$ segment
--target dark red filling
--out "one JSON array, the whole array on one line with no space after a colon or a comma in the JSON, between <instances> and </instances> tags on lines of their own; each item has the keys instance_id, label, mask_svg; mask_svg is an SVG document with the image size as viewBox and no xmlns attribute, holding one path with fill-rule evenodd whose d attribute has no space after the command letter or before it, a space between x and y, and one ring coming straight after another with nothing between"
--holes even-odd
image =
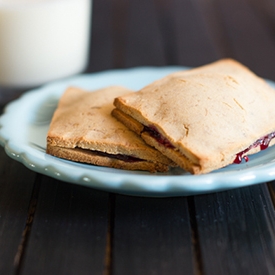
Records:
<instances>
[{"instance_id":1,"label":"dark red filling","mask_svg":"<svg viewBox=\"0 0 275 275\"><path fill-rule=\"evenodd\" d=\"M251 145L246 149L237 154L235 159L234 162L235 164L239 164L241 163L243 159L247 162L249 159L247 155L244 155L250 150L259 146L260 148L260 150L264 150L268 148L270 142L275 136L275 132L272 132L272 133L263 137L259 139Z\"/></svg>"},{"instance_id":2,"label":"dark red filling","mask_svg":"<svg viewBox=\"0 0 275 275\"><path fill-rule=\"evenodd\" d=\"M272 133L263 137L259 139L246 149L236 154L236 157L234 161L235 164L239 164L241 163L243 159L247 162L249 159L246 153L252 149L257 147L260 146L260 151L267 149L271 140L275 137L275 132L272 132ZM158 142L167 148L171 148L171 149L175 148L170 142L170 141L161 135L158 131L155 126L144 126L143 132L146 132Z\"/></svg>"},{"instance_id":3,"label":"dark red filling","mask_svg":"<svg viewBox=\"0 0 275 275\"><path fill-rule=\"evenodd\" d=\"M137 157L127 155L119 154L109 154L105 152L97 151L92 151L95 153L100 156L108 157L111 158L121 160L127 162L133 162L144 161L143 159L135 158Z\"/></svg>"},{"instance_id":4,"label":"dark red filling","mask_svg":"<svg viewBox=\"0 0 275 275\"><path fill-rule=\"evenodd\" d=\"M161 135L158 131L155 126L144 126L143 131L143 132L147 132L150 136L157 140L157 142L161 144L167 148L175 148L170 142L170 141Z\"/></svg>"}]
</instances>

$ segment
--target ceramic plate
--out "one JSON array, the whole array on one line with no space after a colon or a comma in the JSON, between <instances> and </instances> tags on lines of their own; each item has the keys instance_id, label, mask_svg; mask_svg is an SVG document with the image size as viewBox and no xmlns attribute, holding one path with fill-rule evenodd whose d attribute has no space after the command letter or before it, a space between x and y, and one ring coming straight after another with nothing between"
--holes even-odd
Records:
<instances>
[{"instance_id":1,"label":"ceramic plate","mask_svg":"<svg viewBox=\"0 0 275 275\"><path fill-rule=\"evenodd\" d=\"M123 194L147 196L181 196L214 192L270 181L275 178L275 146L251 156L249 162L240 164L233 164L205 175L192 175L180 169L175 169L167 173L152 174L144 172L135 172L101 167L85 164L76 163L56 158L45 154L46 136L51 118L61 95L68 86L77 86L85 89L92 90L112 85L121 85L136 90L141 88L145 85L176 70L186 69L182 67L142 67L130 69L108 71L75 77L52 83L28 92L18 99L7 105L4 113L0 119L0 141L9 156L16 160L21 162L30 169L54 178L71 183ZM274 86L274 82L269 83Z\"/></svg>"}]
</instances>

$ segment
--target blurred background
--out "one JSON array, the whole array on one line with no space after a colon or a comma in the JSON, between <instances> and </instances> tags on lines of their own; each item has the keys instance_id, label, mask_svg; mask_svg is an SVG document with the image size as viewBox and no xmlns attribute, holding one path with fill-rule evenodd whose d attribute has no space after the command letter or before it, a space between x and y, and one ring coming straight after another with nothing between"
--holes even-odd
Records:
<instances>
[{"instance_id":1,"label":"blurred background","mask_svg":"<svg viewBox=\"0 0 275 275\"><path fill-rule=\"evenodd\" d=\"M92 72L101 70L149 65L154 66L173 65L198 66L223 57L232 57L245 64L258 74L266 78L275 80L275 2L270 0L151 0L93 0L92 35L90 57L88 71Z\"/></svg>"},{"instance_id":2,"label":"blurred background","mask_svg":"<svg viewBox=\"0 0 275 275\"><path fill-rule=\"evenodd\" d=\"M39 34L47 41L51 41L48 45L43 44L46 50L46 54L36 54L45 60L53 56L47 47L51 46L53 53L56 49L51 45L59 39L63 41L64 45L58 45L60 53L56 51L54 61L47 67L52 69L57 76L59 70L58 65L65 72L66 68L70 71L65 62L61 60L61 56L67 50L67 57L62 58L71 63L73 70L88 73L113 69L143 66L159 66L180 65L190 67L199 66L221 58L230 57L239 61L264 78L275 80L275 0L139 0L81 0L77 1L45 0L40 0L41 3L53 3L53 7L58 3L64 5L62 16L56 15L55 20L49 7L47 26L51 25L52 30L60 26L61 34L56 34L57 39L50 39L45 33L44 27ZM90 43L88 49L89 55L84 69L79 70L84 61L75 54L69 54L69 47L73 50L77 43L85 46L84 31L81 42L79 32L73 26L80 26L86 33L85 22L82 17L88 16L83 7L88 7L88 3L92 3L90 10L92 15L90 26L88 30ZM21 50L20 43L25 42L33 44L33 40L28 38L30 34L24 30L23 37L26 33L26 40L22 39L19 44L15 34L13 43L5 42L8 33L3 16L0 12L0 76L2 60L8 60L1 50L16 46ZM0 82L0 102L1 106L26 91L26 86L21 89L4 89ZM18 69L30 65L31 61L39 63L39 59L32 56L25 62L18 62ZM38 1L28 0L13 0L14 3L25 2L31 3L35 6ZM11 3L10 0L0 0L0 6L6 3ZM71 3L80 9L78 14L73 6L65 3ZM7 20L13 22L10 17L6 16ZM43 75L37 72L35 77ZM35 20L41 21L39 15ZM80 66L75 65L79 60ZM59 24L63 20L63 27ZM86 54L86 49L81 51ZM64 22L68 19L68 24ZM28 44L24 46L28 48Z\"/></svg>"}]
</instances>

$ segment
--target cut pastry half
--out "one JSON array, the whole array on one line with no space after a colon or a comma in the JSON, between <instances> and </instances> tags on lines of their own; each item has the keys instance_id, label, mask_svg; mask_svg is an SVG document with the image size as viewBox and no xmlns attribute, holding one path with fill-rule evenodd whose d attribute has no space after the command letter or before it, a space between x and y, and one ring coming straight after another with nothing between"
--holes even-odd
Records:
<instances>
[{"instance_id":1,"label":"cut pastry half","mask_svg":"<svg viewBox=\"0 0 275 275\"><path fill-rule=\"evenodd\" d=\"M131 131L115 118L110 115L113 108L113 101L115 97L127 94L132 91L122 87L112 86L92 92L88 92L74 87L68 88L63 95L60 100L51 122L47 137L47 153L57 157L73 161L108 167L131 170L140 170L154 172L163 172L168 171L170 165L175 165L171 160L155 149L149 146L137 135Z\"/></svg>"},{"instance_id":2,"label":"cut pastry half","mask_svg":"<svg viewBox=\"0 0 275 275\"><path fill-rule=\"evenodd\" d=\"M173 73L148 85L139 91L123 96L117 97L114 102L116 109L111 113L129 128L141 136L146 143L154 147L184 169L193 174L201 174L210 172L233 163L240 163L243 159L247 159L247 154L252 154L271 146L275 143L275 90L268 85L265 80L257 76L246 67L233 59L224 59L195 69Z\"/></svg>"}]
</instances>

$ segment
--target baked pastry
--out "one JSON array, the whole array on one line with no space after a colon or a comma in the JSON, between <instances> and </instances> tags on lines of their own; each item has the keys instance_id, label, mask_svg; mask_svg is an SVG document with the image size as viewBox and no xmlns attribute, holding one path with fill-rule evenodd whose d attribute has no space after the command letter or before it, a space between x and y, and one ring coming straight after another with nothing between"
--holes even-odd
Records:
<instances>
[{"instance_id":1,"label":"baked pastry","mask_svg":"<svg viewBox=\"0 0 275 275\"><path fill-rule=\"evenodd\" d=\"M148 85L137 92L116 98L114 104L116 109L111 113L117 118L143 138L149 145L153 146L184 169L193 174L199 174L206 173L233 163L239 163L244 159L248 159L247 155L260 151L274 144L275 128L275 90L269 86L266 82L240 63L231 59L224 59L195 69L173 73Z\"/></svg>"},{"instance_id":2,"label":"baked pastry","mask_svg":"<svg viewBox=\"0 0 275 275\"><path fill-rule=\"evenodd\" d=\"M122 87L109 87L93 92L89 92L76 88L71 87L66 90L60 100L51 122L47 137L47 153L64 159L97 165L130 170L141 170L153 172L164 172L169 169L169 165L173 164L172 161L153 148L148 146L140 137L131 131L115 118L110 115L113 108L113 101L115 97L127 94L132 91Z\"/></svg>"}]
</instances>

